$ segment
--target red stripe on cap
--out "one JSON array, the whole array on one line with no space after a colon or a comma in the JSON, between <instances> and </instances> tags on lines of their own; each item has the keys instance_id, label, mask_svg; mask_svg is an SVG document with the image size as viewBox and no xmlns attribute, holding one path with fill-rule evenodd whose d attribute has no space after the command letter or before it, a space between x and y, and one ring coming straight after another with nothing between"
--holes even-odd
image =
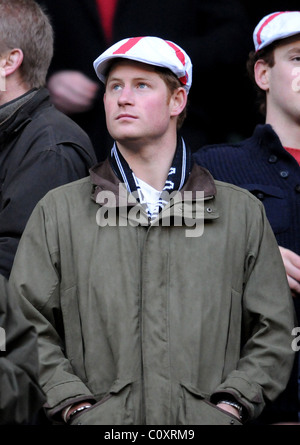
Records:
<instances>
[{"instance_id":1,"label":"red stripe on cap","mask_svg":"<svg viewBox=\"0 0 300 445\"><path fill-rule=\"evenodd\" d=\"M182 64L184 67L185 65L185 56L184 54L179 47L178 47L173 43L174 42L166 41L167 44L175 50L176 55ZM185 85L186 85L188 80L188 77L187 72L184 77L179 78L180 82Z\"/></svg>"},{"instance_id":2,"label":"red stripe on cap","mask_svg":"<svg viewBox=\"0 0 300 445\"><path fill-rule=\"evenodd\" d=\"M259 45L262 43L261 36L261 34L264 28L276 17L287 12L288 11L282 11L284 12L280 12L273 14L267 19L265 21L261 26L257 33L257 41Z\"/></svg>"},{"instance_id":3,"label":"red stripe on cap","mask_svg":"<svg viewBox=\"0 0 300 445\"><path fill-rule=\"evenodd\" d=\"M180 82L184 85L186 85L188 81L188 76L186 72L186 75L184 77L178 78Z\"/></svg>"},{"instance_id":4,"label":"red stripe on cap","mask_svg":"<svg viewBox=\"0 0 300 445\"><path fill-rule=\"evenodd\" d=\"M184 67L185 65L185 57L182 51L173 43L169 41L166 41L167 44L175 50L176 54L176 55L180 61L183 65Z\"/></svg>"},{"instance_id":5,"label":"red stripe on cap","mask_svg":"<svg viewBox=\"0 0 300 445\"><path fill-rule=\"evenodd\" d=\"M140 41L143 37L133 37L135 38L130 38L128 41L115 51L114 50L113 54L126 54L126 52L127 52Z\"/></svg>"}]
</instances>

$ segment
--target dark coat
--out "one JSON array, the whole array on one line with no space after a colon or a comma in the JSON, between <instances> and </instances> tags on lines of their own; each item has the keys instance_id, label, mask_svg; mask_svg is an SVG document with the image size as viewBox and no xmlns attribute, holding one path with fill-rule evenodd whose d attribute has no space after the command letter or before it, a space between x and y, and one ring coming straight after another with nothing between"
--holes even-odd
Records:
<instances>
[{"instance_id":1,"label":"dark coat","mask_svg":"<svg viewBox=\"0 0 300 445\"><path fill-rule=\"evenodd\" d=\"M267 216L279 245L289 249L300 255L300 169L296 160L283 147L277 135L269 125L258 125L255 130L253 136L236 144L231 144L226 143L203 147L194 154L194 159L202 166L207 168L216 179L235 184L252 192L264 205Z\"/></svg>"},{"instance_id":2,"label":"dark coat","mask_svg":"<svg viewBox=\"0 0 300 445\"><path fill-rule=\"evenodd\" d=\"M88 175L89 167L95 163L96 159L92 145L87 135L73 121L53 107L49 100L49 95L47 89L41 89L0 125L0 273L8 278L16 250L24 228L31 213L36 204L49 190Z\"/></svg>"},{"instance_id":3,"label":"dark coat","mask_svg":"<svg viewBox=\"0 0 300 445\"><path fill-rule=\"evenodd\" d=\"M9 295L7 282L5 278L0 275L0 325L1 329L0 336L0 425L17 424L27 423L32 417L42 406L46 402L46 398L38 382L38 370L37 335L35 329L25 318L19 307L16 303L13 294Z\"/></svg>"}]
</instances>

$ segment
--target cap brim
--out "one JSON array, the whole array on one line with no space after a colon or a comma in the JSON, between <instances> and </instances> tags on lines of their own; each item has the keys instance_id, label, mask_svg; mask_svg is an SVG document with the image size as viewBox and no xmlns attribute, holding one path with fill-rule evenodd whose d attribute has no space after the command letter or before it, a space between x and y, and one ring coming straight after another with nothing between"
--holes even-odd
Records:
<instances>
[{"instance_id":1,"label":"cap brim","mask_svg":"<svg viewBox=\"0 0 300 445\"><path fill-rule=\"evenodd\" d=\"M300 32L299 30L288 33L286 33L282 35L276 35L273 39L269 39L269 40L259 45L256 51L258 51L270 45L276 41L283 40L290 37L295 36L298 34L300 39Z\"/></svg>"}]
</instances>

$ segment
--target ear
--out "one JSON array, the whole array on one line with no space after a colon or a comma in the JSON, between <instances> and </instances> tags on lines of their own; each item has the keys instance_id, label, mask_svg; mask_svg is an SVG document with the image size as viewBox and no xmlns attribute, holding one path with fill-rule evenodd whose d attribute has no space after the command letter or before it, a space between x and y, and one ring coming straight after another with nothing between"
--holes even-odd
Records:
<instances>
[{"instance_id":1,"label":"ear","mask_svg":"<svg viewBox=\"0 0 300 445\"><path fill-rule=\"evenodd\" d=\"M256 83L262 90L267 91L269 88L269 72L270 68L268 64L263 60L259 59L256 63L254 67L254 74Z\"/></svg>"},{"instance_id":2,"label":"ear","mask_svg":"<svg viewBox=\"0 0 300 445\"><path fill-rule=\"evenodd\" d=\"M178 116L182 112L185 107L187 103L187 94L186 90L182 87L180 87L176 89L172 95L170 102L171 116Z\"/></svg>"},{"instance_id":3,"label":"ear","mask_svg":"<svg viewBox=\"0 0 300 445\"><path fill-rule=\"evenodd\" d=\"M22 63L24 58L23 53L21 49L15 48L5 53L3 57L1 58L0 63L0 67L4 76L7 77L14 73L18 70Z\"/></svg>"}]
</instances>

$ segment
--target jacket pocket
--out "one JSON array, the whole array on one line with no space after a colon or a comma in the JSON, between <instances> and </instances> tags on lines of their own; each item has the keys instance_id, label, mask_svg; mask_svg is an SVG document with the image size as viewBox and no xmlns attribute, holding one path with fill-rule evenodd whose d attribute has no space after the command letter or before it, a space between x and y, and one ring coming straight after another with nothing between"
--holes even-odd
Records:
<instances>
[{"instance_id":1,"label":"jacket pocket","mask_svg":"<svg viewBox=\"0 0 300 445\"><path fill-rule=\"evenodd\" d=\"M217 407L217 406L208 401L209 396L206 394L187 384L181 383L177 424L180 425L242 425L240 421L234 416Z\"/></svg>"},{"instance_id":2,"label":"jacket pocket","mask_svg":"<svg viewBox=\"0 0 300 445\"><path fill-rule=\"evenodd\" d=\"M139 410L134 402L134 395L136 392L133 387L138 384L124 381L116 381L113 385L108 393L98 402L90 408L79 414L72 420L71 425L130 425L139 423L139 419L136 418L136 414Z\"/></svg>"},{"instance_id":3,"label":"jacket pocket","mask_svg":"<svg viewBox=\"0 0 300 445\"><path fill-rule=\"evenodd\" d=\"M285 192L281 189L279 187L261 184L243 184L239 186L246 189L249 191L257 198L261 201L265 208L266 214L268 219L275 234L282 232L288 229L290 225L290 206L288 201L288 197Z\"/></svg>"}]
</instances>

